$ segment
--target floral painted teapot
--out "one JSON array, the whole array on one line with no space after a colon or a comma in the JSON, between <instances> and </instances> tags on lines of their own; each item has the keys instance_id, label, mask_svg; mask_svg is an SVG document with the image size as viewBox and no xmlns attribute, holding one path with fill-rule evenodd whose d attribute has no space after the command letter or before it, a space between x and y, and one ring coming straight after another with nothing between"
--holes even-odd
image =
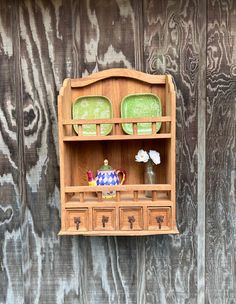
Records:
<instances>
[{"instance_id":1,"label":"floral painted teapot","mask_svg":"<svg viewBox=\"0 0 236 304\"><path fill-rule=\"evenodd\" d=\"M109 165L108 164L108 160L104 160L104 164L97 172L95 180L97 186L110 186L121 185L125 182L126 175L125 171L119 170L115 170ZM102 193L102 197L105 198L111 198L116 196L116 192L114 191L103 191ZM90 170L87 173L89 182L92 186L91 174ZM122 177L121 182L119 179L119 174L122 174Z\"/></svg>"}]
</instances>

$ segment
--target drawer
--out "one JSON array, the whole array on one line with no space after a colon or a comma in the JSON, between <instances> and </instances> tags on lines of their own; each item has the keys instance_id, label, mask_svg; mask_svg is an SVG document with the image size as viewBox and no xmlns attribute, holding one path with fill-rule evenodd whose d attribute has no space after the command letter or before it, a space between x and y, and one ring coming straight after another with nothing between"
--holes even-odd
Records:
<instances>
[{"instance_id":1,"label":"drawer","mask_svg":"<svg viewBox=\"0 0 236 304\"><path fill-rule=\"evenodd\" d=\"M93 230L97 230L101 231L108 230L115 230L116 228L116 212L115 208L93 208Z\"/></svg>"},{"instance_id":2,"label":"drawer","mask_svg":"<svg viewBox=\"0 0 236 304\"><path fill-rule=\"evenodd\" d=\"M149 207L148 210L148 229L151 230L162 230L171 229L171 208L169 207Z\"/></svg>"},{"instance_id":3,"label":"drawer","mask_svg":"<svg viewBox=\"0 0 236 304\"><path fill-rule=\"evenodd\" d=\"M88 221L89 217L88 208L80 208L82 209L71 210L67 210L66 213L66 229L72 231L87 231L89 226L88 227L89 219Z\"/></svg>"},{"instance_id":4,"label":"drawer","mask_svg":"<svg viewBox=\"0 0 236 304\"><path fill-rule=\"evenodd\" d=\"M142 230L143 228L143 211L141 207L122 207L124 208L120 208L120 230Z\"/></svg>"}]
</instances>

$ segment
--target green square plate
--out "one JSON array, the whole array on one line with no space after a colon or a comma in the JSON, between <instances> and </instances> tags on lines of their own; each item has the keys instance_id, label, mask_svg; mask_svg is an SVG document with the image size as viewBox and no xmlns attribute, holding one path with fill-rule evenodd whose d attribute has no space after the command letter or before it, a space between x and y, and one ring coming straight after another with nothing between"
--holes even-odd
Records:
<instances>
[{"instance_id":1,"label":"green square plate","mask_svg":"<svg viewBox=\"0 0 236 304\"><path fill-rule=\"evenodd\" d=\"M84 96L76 99L72 106L72 119L108 119L112 118L112 108L110 100L106 97L102 96ZM87 136L96 136L96 124L84 124L82 127L82 135ZM101 124L101 135L107 135L111 132L112 128L112 124ZM78 134L79 128L78 130L78 125L73 125L74 130Z\"/></svg>"},{"instance_id":2,"label":"green square plate","mask_svg":"<svg viewBox=\"0 0 236 304\"><path fill-rule=\"evenodd\" d=\"M132 94L124 97L121 104L121 118L136 118L155 117L159 117L162 115L162 111L160 98L156 95L149 93L141 93L137 94ZM138 134L149 135L147 134L152 134L152 123L137 123L137 130ZM132 123L123 123L122 127L125 133L132 135L133 133ZM156 122L156 132L160 131L161 126L161 122Z\"/></svg>"}]
</instances>

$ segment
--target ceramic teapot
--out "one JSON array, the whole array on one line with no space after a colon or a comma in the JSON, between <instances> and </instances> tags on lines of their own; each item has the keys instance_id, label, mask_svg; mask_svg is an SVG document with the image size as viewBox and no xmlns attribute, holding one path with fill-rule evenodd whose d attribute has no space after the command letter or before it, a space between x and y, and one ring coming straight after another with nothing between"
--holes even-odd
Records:
<instances>
[{"instance_id":1,"label":"ceramic teapot","mask_svg":"<svg viewBox=\"0 0 236 304\"><path fill-rule=\"evenodd\" d=\"M95 180L97 186L108 186L121 185L125 182L126 175L125 171L119 170L115 170L109 165L108 164L108 160L104 159L104 164L97 172ZM111 198L116 196L116 192L114 191L103 191L102 193L102 197L105 198ZM91 176L91 172L90 169L87 173L89 181L90 183L91 179L89 176ZM120 182L119 175L120 174L122 174L122 178Z\"/></svg>"}]
</instances>

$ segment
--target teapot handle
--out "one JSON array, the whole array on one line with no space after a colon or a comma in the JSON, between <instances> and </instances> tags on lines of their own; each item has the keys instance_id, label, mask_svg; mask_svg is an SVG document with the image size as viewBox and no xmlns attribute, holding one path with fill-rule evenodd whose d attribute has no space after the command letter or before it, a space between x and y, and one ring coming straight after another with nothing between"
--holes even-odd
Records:
<instances>
[{"instance_id":1,"label":"teapot handle","mask_svg":"<svg viewBox=\"0 0 236 304\"><path fill-rule=\"evenodd\" d=\"M116 170L117 175L122 174L122 181L121 179L120 184L121 186L124 182L126 178L126 171L124 170Z\"/></svg>"}]
</instances>

